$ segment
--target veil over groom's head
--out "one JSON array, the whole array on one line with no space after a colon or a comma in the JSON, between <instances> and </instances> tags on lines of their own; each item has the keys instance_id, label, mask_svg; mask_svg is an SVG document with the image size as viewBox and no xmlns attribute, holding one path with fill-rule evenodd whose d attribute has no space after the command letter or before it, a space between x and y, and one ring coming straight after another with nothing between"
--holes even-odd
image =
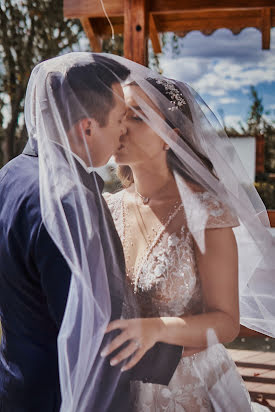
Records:
<instances>
[{"instance_id":1,"label":"veil over groom's head","mask_svg":"<svg viewBox=\"0 0 275 412\"><path fill-rule=\"evenodd\" d=\"M101 166L107 162L117 147L119 138L125 131L121 123L125 110L123 94L120 84L129 76L129 69L113 59L90 53L71 53L40 63L33 71L29 82L26 100L25 111L26 122L32 147L38 150L37 145L44 139L56 142L64 147L69 148L83 160L87 166Z\"/></svg>"},{"instance_id":2,"label":"veil over groom's head","mask_svg":"<svg viewBox=\"0 0 275 412\"><path fill-rule=\"evenodd\" d=\"M71 273L70 288L63 320L58 339L58 350L60 381L62 400L62 411L75 410L86 410L92 406L96 396L96 387L105 361L97 356L113 309L113 301L121 303L123 290L121 277L123 273L123 260L117 252L117 247L110 232L110 223L105 217L103 201L101 197L102 183L92 168L106 163L119 145L120 136L124 133L125 102L121 85L130 72L124 65L109 57L90 53L77 53L63 55L43 62L34 68L29 81L25 103L25 116L30 145L38 155L40 200L42 220L49 234L69 266ZM113 396L109 389L109 399L102 399L102 404L107 404ZM111 386L116 387L116 381Z\"/></svg>"}]
</instances>

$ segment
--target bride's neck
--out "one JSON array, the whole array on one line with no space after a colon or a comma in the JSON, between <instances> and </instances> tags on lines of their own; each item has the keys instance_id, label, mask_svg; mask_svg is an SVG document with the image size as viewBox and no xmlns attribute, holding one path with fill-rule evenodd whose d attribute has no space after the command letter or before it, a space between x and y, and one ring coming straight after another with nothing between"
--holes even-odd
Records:
<instances>
[{"instance_id":1,"label":"bride's neck","mask_svg":"<svg viewBox=\"0 0 275 412\"><path fill-rule=\"evenodd\" d=\"M154 193L158 192L161 188L165 186L170 182L174 182L174 177L166 165L165 167L159 168L132 167L133 176L134 178L135 190L144 196L149 197Z\"/></svg>"}]
</instances>

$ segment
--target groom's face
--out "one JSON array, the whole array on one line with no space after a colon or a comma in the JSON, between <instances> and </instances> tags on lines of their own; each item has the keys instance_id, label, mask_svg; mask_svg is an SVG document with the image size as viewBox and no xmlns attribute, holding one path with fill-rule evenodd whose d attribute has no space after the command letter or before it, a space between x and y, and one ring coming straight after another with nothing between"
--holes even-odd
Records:
<instances>
[{"instance_id":1,"label":"groom's face","mask_svg":"<svg viewBox=\"0 0 275 412\"><path fill-rule=\"evenodd\" d=\"M92 157L92 162L94 167L99 167L104 165L108 162L110 158L117 150L120 145L120 137L126 133L125 121L126 107L124 99L124 94L121 86L119 83L115 83L112 87L114 99L114 103L107 117L106 125L102 127L95 120L93 123L92 132L89 147Z\"/></svg>"}]
</instances>

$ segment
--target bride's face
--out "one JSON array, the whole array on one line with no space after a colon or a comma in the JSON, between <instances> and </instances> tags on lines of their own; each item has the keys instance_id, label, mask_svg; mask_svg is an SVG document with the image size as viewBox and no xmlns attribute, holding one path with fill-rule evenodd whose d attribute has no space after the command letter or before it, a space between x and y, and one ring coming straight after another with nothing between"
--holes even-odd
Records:
<instances>
[{"instance_id":1,"label":"bride's face","mask_svg":"<svg viewBox=\"0 0 275 412\"><path fill-rule=\"evenodd\" d=\"M136 100L137 95L151 107L156 111L157 109L143 91L137 85L132 85L124 87L124 93L126 104L128 107L126 114L126 121L125 125L127 129L127 133L120 138L121 145L114 156L117 163L121 165L130 165L139 164L158 159L165 159L164 141L160 138L156 132L145 123L139 115L132 110L129 106L133 107L138 112L144 115Z\"/></svg>"}]
</instances>

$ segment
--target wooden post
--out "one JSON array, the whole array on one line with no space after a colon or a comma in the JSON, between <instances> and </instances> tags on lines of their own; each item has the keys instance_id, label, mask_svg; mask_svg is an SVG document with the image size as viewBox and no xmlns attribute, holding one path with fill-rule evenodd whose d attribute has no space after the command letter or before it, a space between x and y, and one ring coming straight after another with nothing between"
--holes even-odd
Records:
<instances>
[{"instance_id":1,"label":"wooden post","mask_svg":"<svg viewBox=\"0 0 275 412\"><path fill-rule=\"evenodd\" d=\"M270 49L270 41L271 21L271 9L266 7L265 6L262 10L262 49L266 49L264 50Z\"/></svg>"},{"instance_id":2,"label":"wooden post","mask_svg":"<svg viewBox=\"0 0 275 412\"><path fill-rule=\"evenodd\" d=\"M264 173L265 169L264 160L265 162L265 152L264 154L265 148L265 140L263 135L259 135L257 136L256 137L256 174L263 173Z\"/></svg>"},{"instance_id":3,"label":"wooden post","mask_svg":"<svg viewBox=\"0 0 275 412\"><path fill-rule=\"evenodd\" d=\"M87 17L82 17L80 20L84 30L89 40L93 52L101 52L102 50L101 41L94 31L92 26L91 19L90 19Z\"/></svg>"},{"instance_id":4,"label":"wooden post","mask_svg":"<svg viewBox=\"0 0 275 412\"><path fill-rule=\"evenodd\" d=\"M266 211L268 212L269 222L270 220L270 226L273 228L275 228L275 210L270 210Z\"/></svg>"},{"instance_id":5,"label":"wooden post","mask_svg":"<svg viewBox=\"0 0 275 412\"><path fill-rule=\"evenodd\" d=\"M148 13L146 9L146 0L124 0L124 57L146 66L148 62Z\"/></svg>"},{"instance_id":6,"label":"wooden post","mask_svg":"<svg viewBox=\"0 0 275 412\"><path fill-rule=\"evenodd\" d=\"M158 33L156 24L155 19L152 13L150 13L149 22L149 27L150 37L152 42L152 46L155 54L157 54L161 53L161 46Z\"/></svg>"}]
</instances>

